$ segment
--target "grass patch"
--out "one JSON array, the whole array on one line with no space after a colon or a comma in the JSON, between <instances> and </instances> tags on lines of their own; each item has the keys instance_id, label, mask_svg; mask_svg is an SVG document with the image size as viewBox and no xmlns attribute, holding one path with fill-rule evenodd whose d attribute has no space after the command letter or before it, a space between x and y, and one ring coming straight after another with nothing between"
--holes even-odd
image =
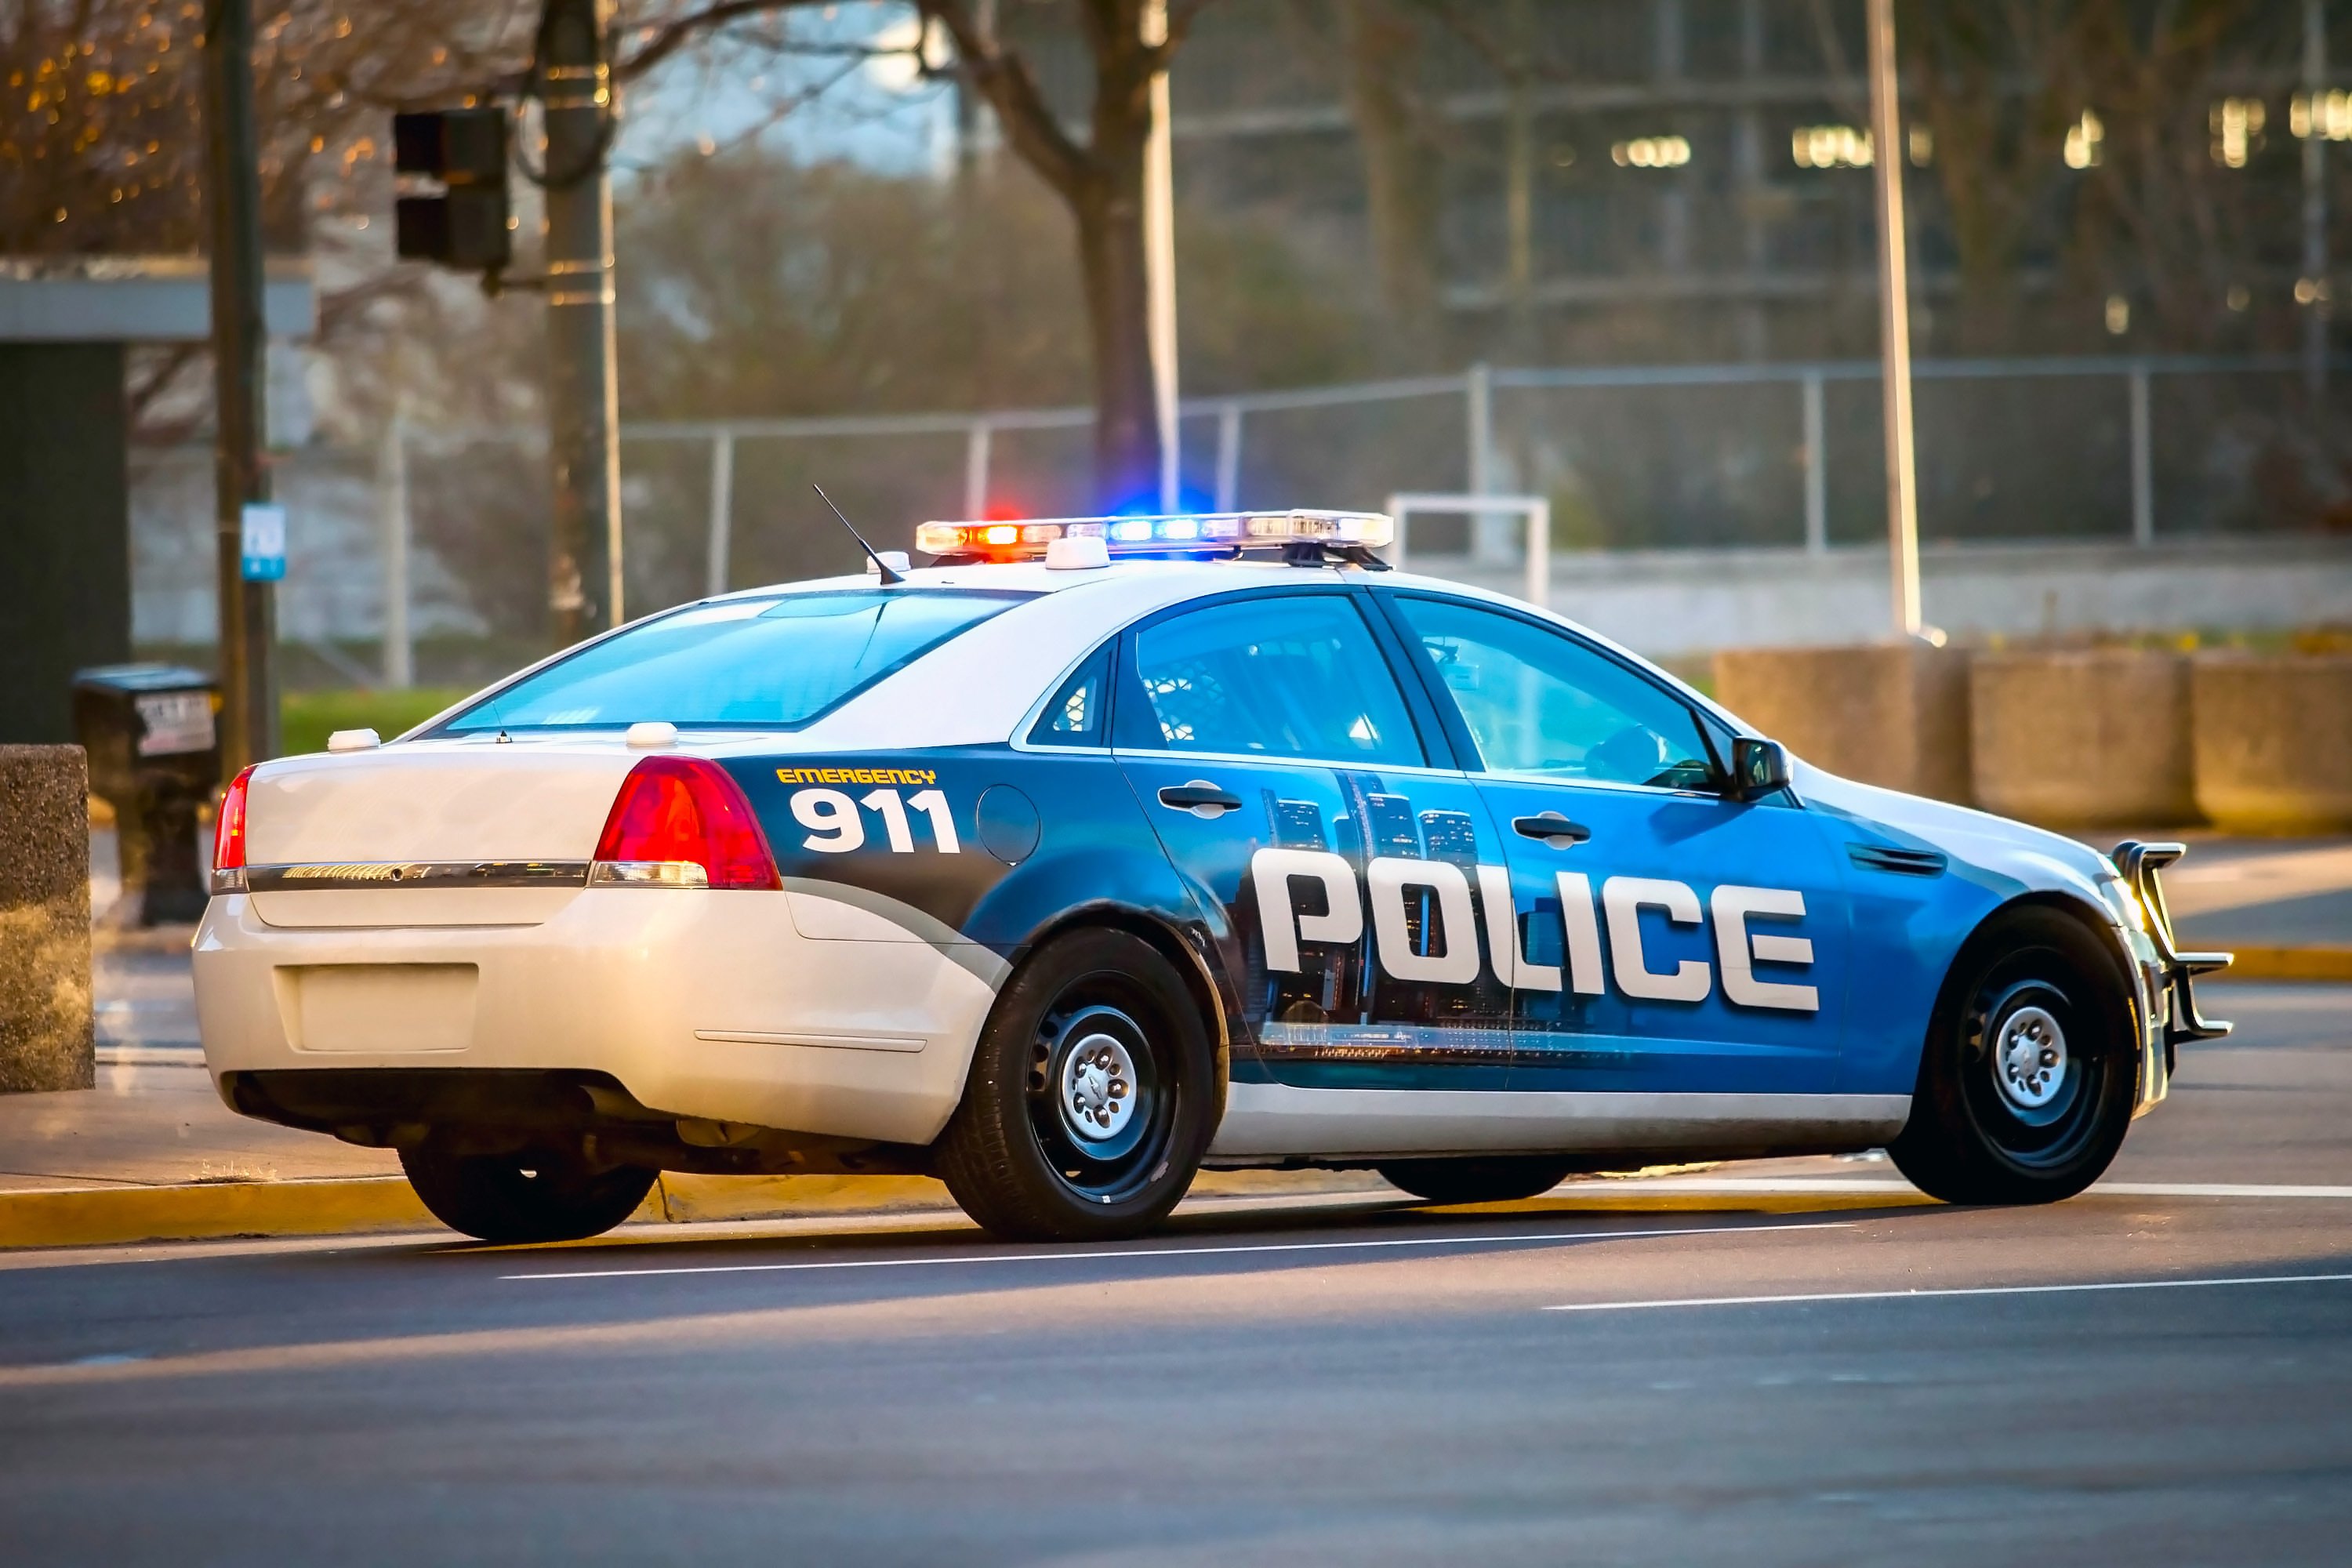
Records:
<instances>
[{"instance_id":1,"label":"grass patch","mask_svg":"<svg viewBox=\"0 0 2352 1568\"><path fill-rule=\"evenodd\" d=\"M372 728L387 741L469 694L470 688L417 688L402 690L316 690L286 693L281 701L282 748L287 755L325 751L329 734L337 730Z\"/></svg>"}]
</instances>

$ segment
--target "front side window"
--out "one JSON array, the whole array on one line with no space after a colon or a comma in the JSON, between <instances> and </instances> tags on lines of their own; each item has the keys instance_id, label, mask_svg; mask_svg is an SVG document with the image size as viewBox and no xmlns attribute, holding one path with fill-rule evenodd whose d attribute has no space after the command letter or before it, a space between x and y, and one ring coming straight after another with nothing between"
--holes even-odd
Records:
<instances>
[{"instance_id":1,"label":"front side window","mask_svg":"<svg viewBox=\"0 0 2352 1568\"><path fill-rule=\"evenodd\" d=\"M440 732L612 728L653 720L686 726L790 729L805 724L879 679L1033 595L879 587L720 601L659 616L575 653L470 707L442 726Z\"/></svg>"},{"instance_id":2,"label":"front side window","mask_svg":"<svg viewBox=\"0 0 2352 1568\"><path fill-rule=\"evenodd\" d=\"M1245 599L1203 607L1162 621L1134 634L1131 680L1125 685L1118 722L1122 744L1138 749L1317 760L1369 765L1421 765L1425 757L1387 662L1355 604L1340 594Z\"/></svg>"},{"instance_id":3,"label":"front side window","mask_svg":"<svg viewBox=\"0 0 2352 1568\"><path fill-rule=\"evenodd\" d=\"M1401 595L1391 600L1459 711L1488 771L1549 775L1559 779L1682 789L1711 788L1717 770L1692 709L1648 679L1569 637L1507 614L1459 602Z\"/></svg>"}]
</instances>

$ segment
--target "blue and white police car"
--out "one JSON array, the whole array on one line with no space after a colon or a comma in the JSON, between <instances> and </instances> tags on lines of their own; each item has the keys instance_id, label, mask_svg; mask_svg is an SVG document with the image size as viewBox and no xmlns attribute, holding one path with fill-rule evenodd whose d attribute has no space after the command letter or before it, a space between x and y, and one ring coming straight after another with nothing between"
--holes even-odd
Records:
<instances>
[{"instance_id":1,"label":"blue and white police car","mask_svg":"<svg viewBox=\"0 0 2352 1568\"><path fill-rule=\"evenodd\" d=\"M1824 774L1628 651L1522 603L1381 568L1386 517L1298 512L924 525L918 542L935 564L731 594L650 616L551 658L386 744L366 732L246 771L225 796L194 969L203 1040L220 1094L239 1112L397 1152L423 1201L454 1228L496 1241L582 1237L620 1222L659 1173L935 1172L975 1220L1007 1237L1129 1237L1164 1217L1202 1167L1367 1167L1439 1203L1532 1195L1580 1170L1885 1147L1924 1191L1954 1203L2037 1203L2077 1194L2110 1163L2132 1120L2164 1098L2176 1045L2225 1029L2199 1016L2192 979L2227 958L2175 950L2158 876L2179 847L2126 843L2110 858L2048 832Z\"/></svg>"}]
</instances>

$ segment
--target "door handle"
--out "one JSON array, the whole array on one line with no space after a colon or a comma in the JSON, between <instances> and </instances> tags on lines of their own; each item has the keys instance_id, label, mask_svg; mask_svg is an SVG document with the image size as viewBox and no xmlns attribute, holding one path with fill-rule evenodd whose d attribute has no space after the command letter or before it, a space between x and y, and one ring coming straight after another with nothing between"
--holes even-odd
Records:
<instances>
[{"instance_id":1,"label":"door handle","mask_svg":"<svg viewBox=\"0 0 2352 1568\"><path fill-rule=\"evenodd\" d=\"M1212 782L1198 779L1181 784L1162 787L1158 792L1158 798L1164 806L1177 810L1189 810L1198 816L1213 820L1228 811L1238 810L1242 804L1239 797Z\"/></svg>"},{"instance_id":2,"label":"door handle","mask_svg":"<svg viewBox=\"0 0 2352 1568\"><path fill-rule=\"evenodd\" d=\"M1516 817L1512 826L1519 835L1545 842L1552 847L1564 849L1590 839L1591 830L1555 811L1547 811L1538 815Z\"/></svg>"}]
</instances>

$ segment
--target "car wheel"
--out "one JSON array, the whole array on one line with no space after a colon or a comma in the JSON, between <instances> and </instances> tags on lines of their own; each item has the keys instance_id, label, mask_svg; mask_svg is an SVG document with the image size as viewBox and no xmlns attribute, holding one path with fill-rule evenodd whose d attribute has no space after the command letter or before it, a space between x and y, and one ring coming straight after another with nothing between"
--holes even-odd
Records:
<instances>
[{"instance_id":1,"label":"car wheel","mask_svg":"<svg viewBox=\"0 0 2352 1568\"><path fill-rule=\"evenodd\" d=\"M1057 939L1040 950L1005 986L977 1046L963 1098L937 1146L937 1170L965 1213L988 1230L1011 1239L1108 1240L1140 1234L1163 1218L1188 1189L1210 1139L1215 1083L1211 1040L1198 1005L1177 969L1148 942L1120 931L1087 930Z\"/></svg>"},{"instance_id":2,"label":"car wheel","mask_svg":"<svg viewBox=\"0 0 2352 1568\"><path fill-rule=\"evenodd\" d=\"M1514 1156L1405 1160L1384 1163L1374 1167L1384 1180L1415 1196L1441 1205L1507 1202L1531 1197L1549 1191L1578 1167L1570 1159L1544 1156Z\"/></svg>"},{"instance_id":3,"label":"car wheel","mask_svg":"<svg viewBox=\"0 0 2352 1568\"><path fill-rule=\"evenodd\" d=\"M2053 910L2028 909L2001 919L1963 949L1931 1025L1908 1123L1887 1151L1902 1173L1926 1193L1948 1203L2015 1205L2057 1201L2081 1193L2108 1167L2129 1127L2137 1077L2134 1005L2113 961L2084 926Z\"/></svg>"},{"instance_id":4,"label":"car wheel","mask_svg":"<svg viewBox=\"0 0 2352 1568\"><path fill-rule=\"evenodd\" d=\"M591 1167L577 1155L520 1153L491 1155L460 1155L429 1143L400 1152L404 1170L425 1207L449 1227L488 1242L512 1244L572 1240L601 1234L625 1220L645 1198L659 1173L642 1166Z\"/></svg>"}]
</instances>

